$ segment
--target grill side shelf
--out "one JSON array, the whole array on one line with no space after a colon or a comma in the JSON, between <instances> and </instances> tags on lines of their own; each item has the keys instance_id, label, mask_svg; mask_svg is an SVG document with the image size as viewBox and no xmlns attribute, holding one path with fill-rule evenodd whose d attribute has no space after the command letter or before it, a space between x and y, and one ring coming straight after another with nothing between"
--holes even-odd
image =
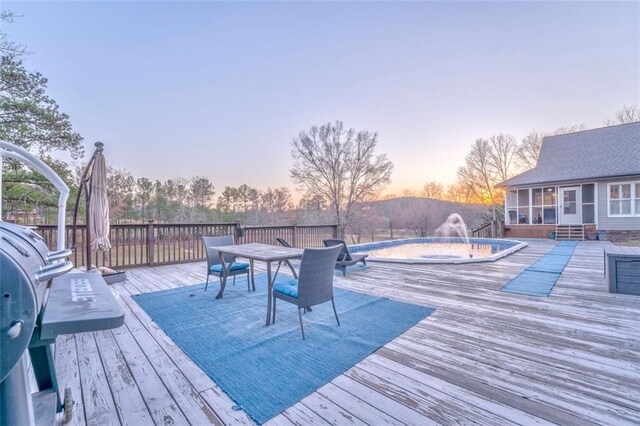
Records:
<instances>
[{"instance_id":1,"label":"grill side shelf","mask_svg":"<svg viewBox=\"0 0 640 426\"><path fill-rule=\"evenodd\" d=\"M40 339L53 339L59 335L119 328L124 323L124 312L102 277L95 273L77 272L63 275L52 280L49 296L42 317Z\"/></svg>"}]
</instances>

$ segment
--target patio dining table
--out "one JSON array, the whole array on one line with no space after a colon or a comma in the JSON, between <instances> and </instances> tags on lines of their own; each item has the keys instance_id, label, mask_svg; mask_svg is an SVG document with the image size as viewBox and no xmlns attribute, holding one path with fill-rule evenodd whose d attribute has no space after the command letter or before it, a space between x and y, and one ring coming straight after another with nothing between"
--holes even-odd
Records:
<instances>
[{"instance_id":1,"label":"patio dining table","mask_svg":"<svg viewBox=\"0 0 640 426\"><path fill-rule=\"evenodd\" d=\"M252 286L255 291L255 283L253 277L253 262L256 260L265 262L267 267L267 279L268 287L267 296L268 300L267 302L266 325L270 325L270 316L272 300L271 295L275 277L272 273L272 262L281 262L285 260L300 259L303 253L303 249L276 246L258 243L243 244L212 247L218 251L223 271L223 276L219 292L216 296L216 300L222 298L225 289L227 277L232 264L224 260L225 255L250 259Z\"/></svg>"}]
</instances>

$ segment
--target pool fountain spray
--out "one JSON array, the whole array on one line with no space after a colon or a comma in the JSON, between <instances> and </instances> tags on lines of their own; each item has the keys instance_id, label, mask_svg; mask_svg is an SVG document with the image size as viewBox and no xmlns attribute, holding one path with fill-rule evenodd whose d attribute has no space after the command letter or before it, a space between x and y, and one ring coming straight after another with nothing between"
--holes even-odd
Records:
<instances>
[{"instance_id":1,"label":"pool fountain spray","mask_svg":"<svg viewBox=\"0 0 640 426\"><path fill-rule=\"evenodd\" d=\"M457 213L453 213L448 216L446 220L441 226L436 229L435 234L437 236L447 237L454 236L459 236L467 244L471 247L468 235L468 229L462 217ZM470 252L468 257L472 258L474 255Z\"/></svg>"}]
</instances>

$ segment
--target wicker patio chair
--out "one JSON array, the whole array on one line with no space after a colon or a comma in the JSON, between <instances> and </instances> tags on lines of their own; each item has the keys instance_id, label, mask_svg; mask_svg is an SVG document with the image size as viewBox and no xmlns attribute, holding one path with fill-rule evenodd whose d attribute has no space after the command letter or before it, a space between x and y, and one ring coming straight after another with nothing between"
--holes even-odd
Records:
<instances>
[{"instance_id":1,"label":"wicker patio chair","mask_svg":"<svg viewBox=\"0 0 640 426\"><path fill-rule=\"evenodd\" d=\"M340 251L340 247L330 247L326 248L305 248L301 260L298 279L290 279L287 283L280 282L274 283L272 294L273 299L272 318L272 323L275 323L276 311L276 301L279 299L293 304L298 307L299 318L303 341L305 337L302 319L302 313L305 308L331 301L335 317L339 327L340 323L335 306L333 290L333 271L336 260Z\"/></svg>"},{"instance_id":2,"label":"wicker patio chair","mask_svg":"<svg viewBox=\"0 0 640 426\"><path fill-rule=\"evenodd\" d=\"M336 263L335 269L341 269L343 273L343 276L346 276L347 267L357 264L358 262L362 262L366 267L366 259L368 256L367 254L363 255L350 255L347 245L345 241L341 239L327 239L323 241L325 247L336 246L340 246L341 250Z\"/></svg>"},{"instance_id":3,"label":"wicker patio chair","mask_svg":"<svg viewBox=\"0 0 640 426\"><path fill-rule=\"evenodd\" d=\"M211 248L217 246L234 245L234 240L232 235L215 237L208 236L202 237L204 246L207 254L207 279L205 287L206 292L209 282L209 276L212 275L217 276L221 281L224 275L224 271L220 262L219 254L218 250ZM251 267L249 263L235 261L235 257L225 255L224 258L225 263L231 263L229 269L228 276L233 276L233 283L235 286L235 281L236 275L247 274L247 279L248 291L251 291L249 276Z\"/></svg>"}]
</instances>

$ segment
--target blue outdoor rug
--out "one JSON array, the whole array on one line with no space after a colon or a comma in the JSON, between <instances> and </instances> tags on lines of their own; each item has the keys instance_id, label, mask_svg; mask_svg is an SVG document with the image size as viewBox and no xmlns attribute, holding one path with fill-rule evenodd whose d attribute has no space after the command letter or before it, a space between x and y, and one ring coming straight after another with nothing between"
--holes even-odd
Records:
<instances>
[{"instance_id":1,"label":"blue outdoor rug","mask_svg":"<svg viewBox=\"0 0 640 426\"><path fill-rule=\"evenodd\" d=\"M303 315L306 339L302 340L296 306L278 300L275 325L265 326L267 300L265 274L258 274L256 278L256 292L248 293L243 281L235 286L228 284L223 299L215 300L218 287L215 281L205 293L203 284L138 295L133 298L183 351L234 400L236 404L258 423L263 423L333 379L432 313L434 309L335 288L335 299L341 326L337 326L330 303L314 306L313 311ZM278 281L290 278L278 275Z\"/></svg>"},{"instance_id":2,"label":"blue outdoor rug","mask_svg":"<svg viewBox=\"0 0 640 426\"><path fill-rule=\"evenodd\" d=\"M548 252L541 258L533 264L526 268L525 270L502 287L501 291L542 297L546 297L550 294L566 265L569 261L575 249L577 242L571 241L560 241Z\"/></svg>"}]
</instances>

